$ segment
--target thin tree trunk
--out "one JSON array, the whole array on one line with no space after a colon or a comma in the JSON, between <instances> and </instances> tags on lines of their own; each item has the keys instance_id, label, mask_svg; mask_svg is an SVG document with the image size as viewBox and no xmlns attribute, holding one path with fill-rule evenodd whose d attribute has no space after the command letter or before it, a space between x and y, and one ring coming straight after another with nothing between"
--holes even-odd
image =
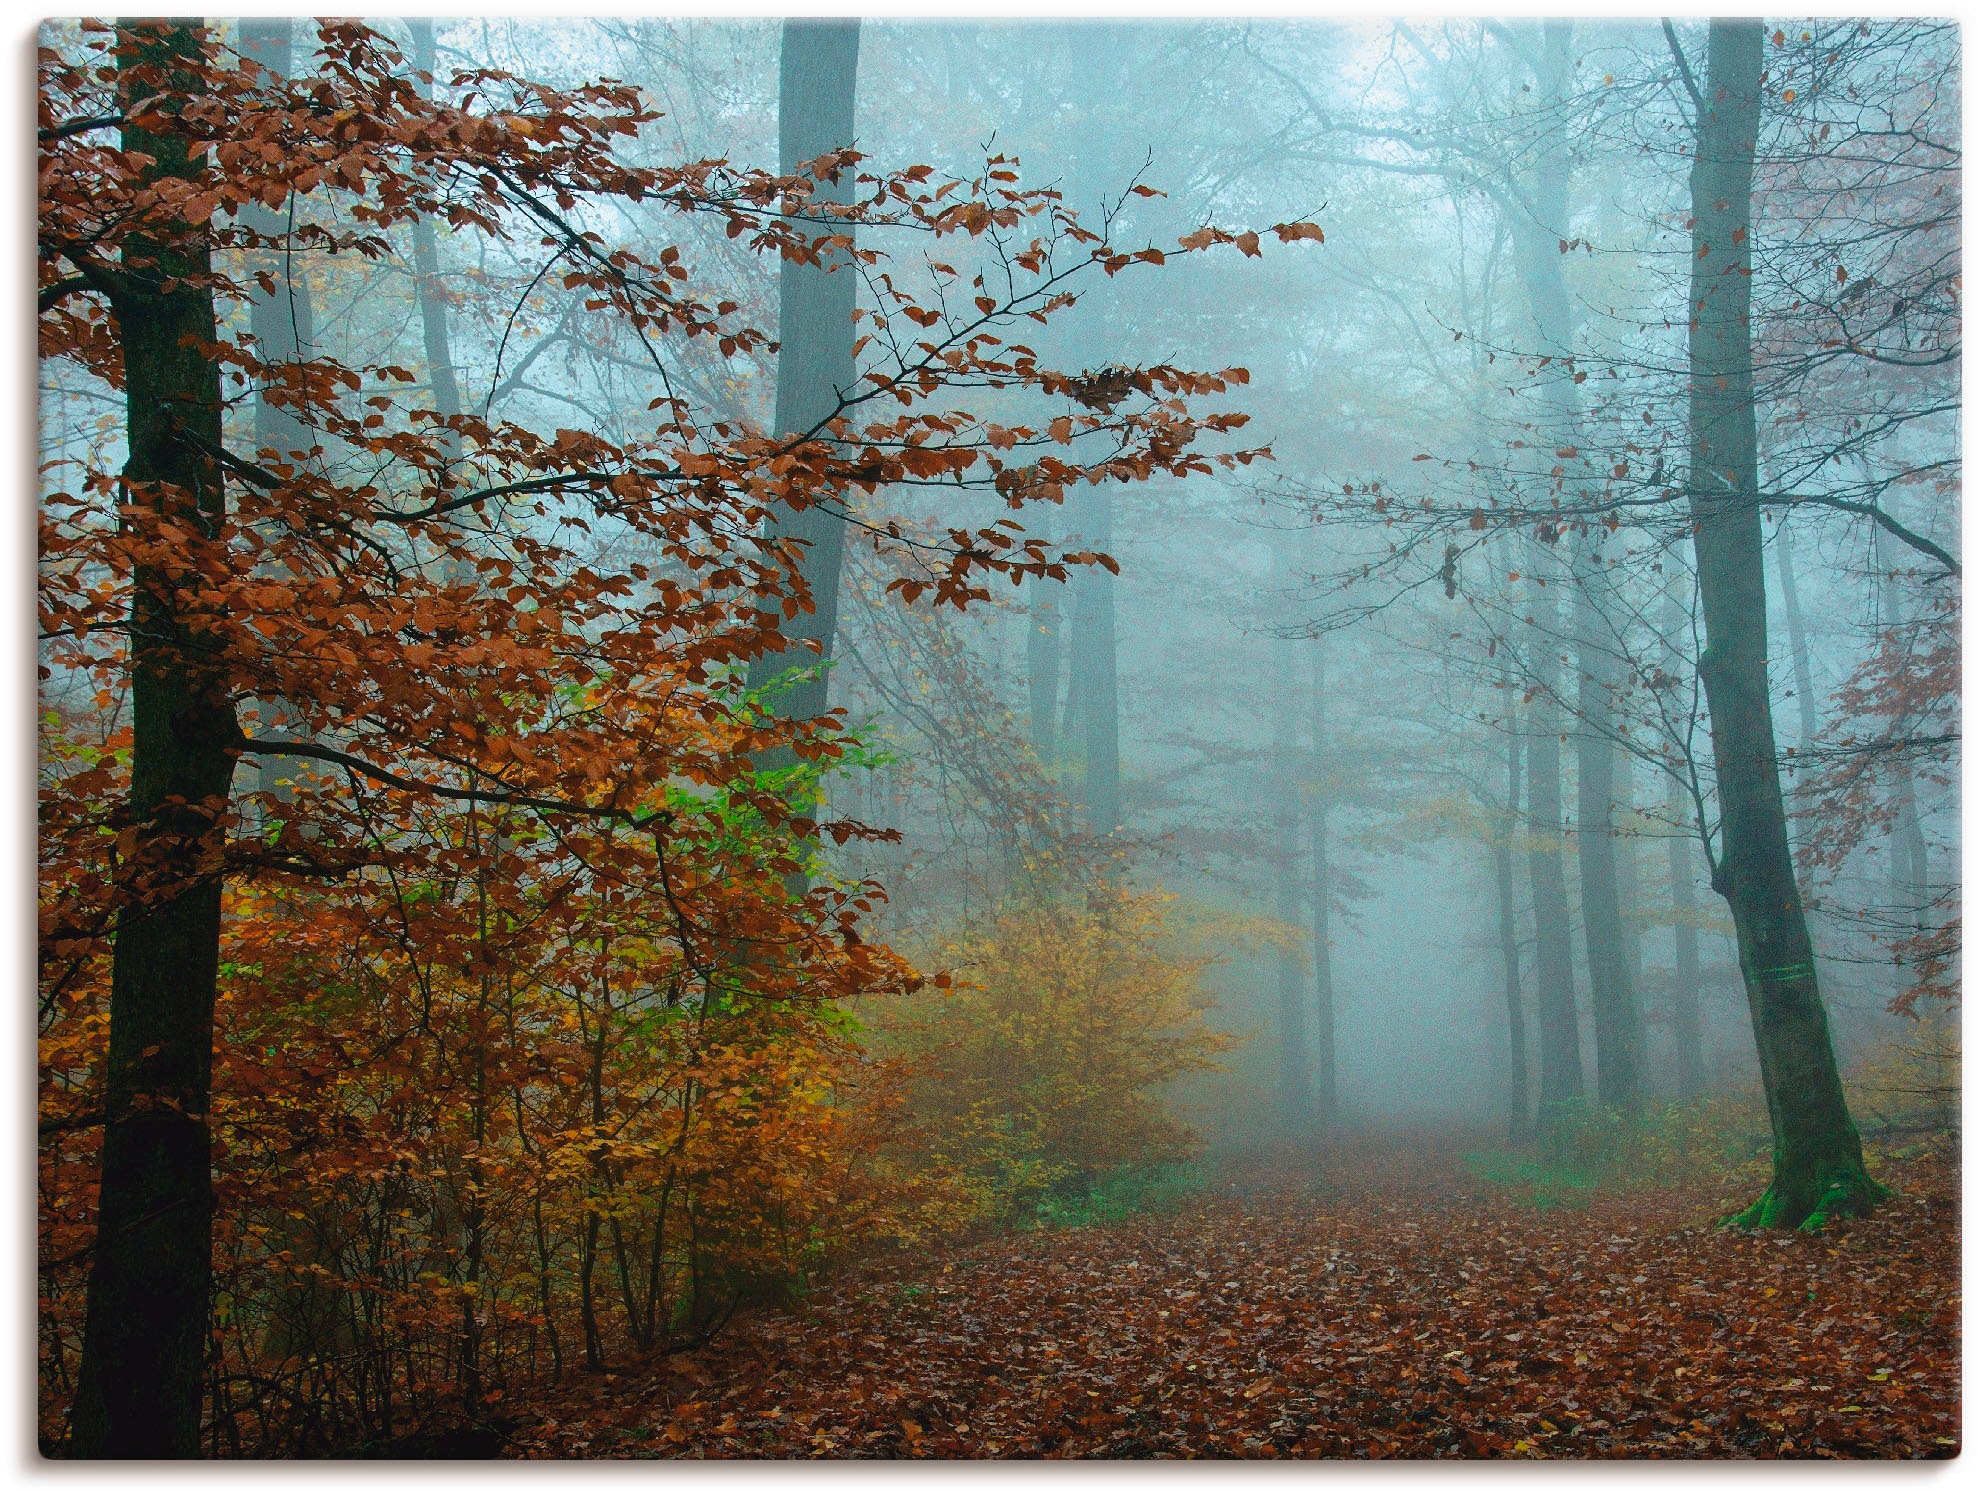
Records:
<instances>
[{"instance_id":1,"label":"thin tree trunk","mask_svg":"<svg viewBox=\"0 0 1978 1491\"><path fill-rule=\"evenodd\" d=\"M1679 1095L1686 1098L1697 1096L1703 1088L1701 977L1694 874L1696 834L1676 830L1678 826L1695 820L1681 783L1672 778L1666 812L1672 830L1667 846L1674 961L1668 1014L1675 1051ZM1672 582L1663 597L1662 631L1668 643L1663 665L1665 674L1673 680L1680 665L1676 639L1683 629L1682 609Z\"/></svg>"},{"instance_id":2,"label":"thin tree trunk","mask_svg":"<svg viewBox=\"0 0 1978 1491\"><path fill-rule=\"evenodd\" d=\"M1613 844L1614 724L1613 695L1619 672L1606 598L1609 580L1599 552L1600 529L1592 526L1574 542L1572 624L1577 666L1577 856L1597 1061L1599 1102L1634 1114L1641 1104L1641 1042L1637 1002L1629 979ZM1548 414L1548 437L1563 449L1581 445L1581 413L1572 363L1575 338L1571 300L1557 243L1570 235L1570 162L1564 113L1570 88L1572 22L1546 20L1538 81L1542 104L1558 118L1547 132L1528 182L1532 210L1513 219L1513 243L1542 353L1551 359L1540 390Z\"/></svg>"},{"instance_id":3,"label":"thin tree trunk","mask_svg":"<svg viewBox=\"0 0 1978 1491\"><path fill-rule=\"evenodd\" d=\"M1708 702L1722 820L1722 844L1712 883L1731 907L1774 1137L1773 1184L1738 1220L1751 1225L1795 1227L1866 1209L1887 1192L1868 1176L1840 1079L1788 843L1767 679L1767 626L1750 313L1751 189L1763 71L1763 31L1759 22L1712 20L1692 174L1689 489L1706 644L1699 668Z\"/></svg>"},{"instance_id":4,"label":"thin tree trunk","mask_svg":"<svg viewBox=\"0 0 1978 1491\"><path fill-rule=\"evenodd\" d=\"M1029 695L1029 717L1032 743L1041 761L1048 763L1057 752L1057 705L1062 667L1062 655L1056 582L1035 581L1026 631L1026 667ZM1045 543L1051 542L1048 510L1033 522L1038 537Z\"/></svg>"},{"instance_id":5,"label":"thin tree trunk","mask_svg":"<svg viewBox=\"0 0 1978 1491\"><path fill-rule=\"evenodd\" d=\"M1271 750L1273 841L1277 920L1288 929L1299 926L1300 802L1292 642L1283 636L1270 639ZM1287 1133L1308 1132L1313 1120L1312 1109L1304 961L1294 945L1282 945L1277 957L1280 1121ZM1281 541L1273 546L1274 570L1281 587L1286 569Z\"/></svg>"},{"instance_id":6,"label":"thin tree trunk","mask_svg":"<svg viewBox=\"0 0 1978 1491\"><path fill-rule=\"evenodd\" d=\"M1891 766L1896 811L1891 826L1891 866L1893 899L1898 909L1907 912L1919 932L1927 930L1932 899L1929 886L1928 853L1917 807L1913 771L1906 755L1896 752ZM1886 559L1886 542L1880 529L1875 529L1872 541L1883 629L1899 635L1907 625L1900 589Z\"/></svg>"},{"instance_id":7,"label":"thin tree trunk","mask_svg":"<svg viewBox=\"0 0 1978 1491\"><path fill-rule=\"evenodd\" d=\"M463 411L451 348L446 296L441 280L437 240L432 222L424 217L414 218L412 228L417 294L433 411L445 417L457 416ZM436 72L436 46L433 21L429 18L409 19L413 67L428 76ZM423 97L433 97L433 83L421 80L417 85ZM446 445L451 454L453 441Z\"/></svg>"},{"instance_id":8,"label":"thin tree trunk","mask_svg":"<svg viewBox=\"0 0 1978 1491\"><path fill-rule=\"evenodd\" d=\"M1082 567L1073 578L1075 623L1071 639L1072 673L1067 730L1079 735L1083 758L1081 798L1088 832L1105 836L1121 826L1115 577L1100 565ZM1074 162L1074 205L1089 212L1111 184L1105 174L1114 168L1119 100L1131 56L1130 30L1116 24L1079 22L1068 33L1074 103L1083 126ZM1115 537L1112 482L1079 488L1076 498L1081 544L1109 554ZM1072 360L1089 367L1101 361L1100 323L1092 320L1094 291L1087 291L1083 315L1072 323Z\"/></svg>"},{"instance_id":9,"label":"thin tree trunk","mask_svg":"<svg viewBox=\"0 0 1978 1491\"><path fill-rule=\"evenodd\" d=\"M1557 1120L1562 1107L1584 1096L1584 1082L1568 908L1562 853L1561 764L1559 710L1553 694L1557 686L1557 659L1553 652L1557 613L1551 587L1537 584L1549 562L1540 544L1532 544L1532 613L1537 622L1531 669L1534 693L1527 729L1527 778L1532 844L1528 854L1535 930L1535 972L1538 989L1540 1081L1537 1127L1545 1131Z\"/></svg>"},{"instance_id":10,"label":"thin tree trunk","mask_svg":"<svg viewBox=\"0 0 1978 1491\"><path fill-rule=\"evenodd\" d=\"M1514 1143L1526 1135L1529 1106L1527 1043L1516 910L1512 837L1516 828L1521 790L1521 741L1515 716L1506 722L1506 797L1497 840L1493 849L1500 951L1504 969L1504 986L1510 1046L1510 1112L1508 1136Z\"/></svg>"},{"instance_id":11,"label":"thin tree trunk","mask_svg":"<svg viewBox=\"0 0 1978 1491\"><path fill-rule=\"evenodd\" d=\"M238 729L224 660L207 632L190 624L203 572L226 567L215 547L226 504L220 470L207 453L223 441L221 379L208 350L218 339L207 240L190 228L170 238L132 238L112 306L124 355L129 454L125 472L131 506L174 521L186 536L178 564L142 566L134 575L130 634L132 722L130 819L137 843L119 870L127 902L118 916L113 954L98 1227L89 1280L70 1452L80 1458L157 1458L198 1456L202 1370L207 1350L213 1208L208 1116L222 893L220 862ZM167 68L167 88L191 86L175 60L198 56L204 33L188 22L139 22L132 25L136 47L120 60L124 93L153 91L134 77L137 69ZM124 127L123 148L152 157L145 180L197 181L204 173L183 134Z\"/></svg>"},{"instance_id":12,"label":"thin tree trunk","mask_svg":"<svg viewBox=\"0 0 1978 1491\"><path fill-rule=\"evenodd\" d=\"M1775 529L1774 550L1788 635L1798 710L1797 754L1803 758L1811 750L1817 737L1817 711L1810 666L1810 649L1799 600L1792 546L1790 518L1783 512Z\"/></svg>"},{"instance_id":13,"label":"thin tree trunk","mask_svg":"<svg viewBox=\"0 0 1978 1491\"><path fill-rule=\"evenodd\" d=\"M1331 954L1330 922L1331 900L1328 822L1330 805L1325 783L1330 745L1326 640L1322 634L1313 641L1312 753L1315 766L1310 818L1312 870L1312 950L1314 969L1313 1009L1317 1040L1317 1098L1320 1122L1332 1129L1339 1124L1340 1108L1336 1068L1335 995Z\"/></svg>"},{"instance_id":14,"label":"thin tree trunk","mask_svg":"<svg viewBox=\"0 0 1978 1491\"><path fill-rule=\"evenodd\" d=\"M1077 681L1078 732L1083 745L1084 766L1082 796L1088 830L1095 835L1107 835L1121 825L1116 619L1113 575L1100 565L1082 568L1074 582L1078 620L1072 637ZM1101 552L1110 552L1113 538L1111 491L1106 483L1080 493L1086 541Z\"/></svg>"}]
</instances>

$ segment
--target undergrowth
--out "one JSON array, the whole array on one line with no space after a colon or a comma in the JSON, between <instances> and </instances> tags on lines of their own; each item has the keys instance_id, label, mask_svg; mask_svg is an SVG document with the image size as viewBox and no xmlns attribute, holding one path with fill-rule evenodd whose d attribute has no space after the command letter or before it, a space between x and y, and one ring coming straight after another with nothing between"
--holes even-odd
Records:
<instances>
[{"instance_id":1,"label":"undergrowth","mask_svg":"<svg viewBox=\"0 0 1978 1491\"><path fill-rule=\"evenodd\" d=\"M1052 1192L1043 1197L1035 1208L1032 1225L1039 1229L1069 1229L1116 1223L1138 1215L1172 1210L1204 1187L1207 1182L1199 1163L1183 1162L1128 1167L1097 1180L1081 1191Z\"/></svg>"}]
</instances>

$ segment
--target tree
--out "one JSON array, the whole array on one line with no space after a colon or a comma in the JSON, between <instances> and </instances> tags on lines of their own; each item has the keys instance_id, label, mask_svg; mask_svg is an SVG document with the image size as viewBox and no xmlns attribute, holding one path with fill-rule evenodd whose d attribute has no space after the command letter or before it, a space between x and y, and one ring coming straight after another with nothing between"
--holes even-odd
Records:
<instances>
[{"instance_id":1,"label":"tree","mask_svg":"<svg viewBox=\"0 0 1978 1491\"><path fill-rule=\"evenodd\" d=\"M759 718L737 674L784 645L780 620L815 606L798 543L759 540L772 513L849 512L856 495L894 488L991 493L1008 508L1061 497L1067 484L1213 469L1197 439L1239 426L1240 415L1190 415L1187 400L1241 378L1138 367L1103 409L1074 401L1081 384L993 330L1061 307L1072 275L1160 261L1117 251L1042 193L1015 190L995 160L976 182L938 181L926 167L867 176L851 209L818 211L817 193L858 168L843 149L797 174L626 160L654 115L633 89L607 82L559 92L484 69L461 74L443 102L386 38L358 23L323 23L315 76L291 79L242 59L216 31L173 21L118 27L84 23L75 46L42 51L40 301L45 352L123 395L127 452L121 472L86 464L43 502L41 591L44 677L85 683L111 718L127 684L131 722L43 776L44 1007L88 1007L101 969L109 971L107 1058L75 1055L79 1092L100 1083L101 1181L71 1451L99 1457L196 1454L213 1240L209 1108L228 887L324 887L378 940L419 943L432 897L460 992L469 1139L489 1124L507 930L628 885L662 921L641 962L650 998L725 1021L914 982L898 959L857 939L861 886L786 893L814 828L755 769L764 750L824 761L842 749L814 720ZM304 253L327 265L400 258L394 236L438 218L488 244L539 255L513 315L546 278L643 351L650 420L634 439L435 409L405 367L226 340L221 310L273 293L238 261ZM694 276L678 243L611 247L593 223L655 201L684 225L707 221L760 254L814 268L840 252L880 266L851 228L980 243L998 280L933 266L934 294L888 285L874 313L874 360L800 431L765 434L709 416L675 391L665 348L702 341L730 357L770 341ZM1064 576L1064 560L1002 521L918 537L876 520L875 539L915 557L892 593L957 607L983 598L986 577ZM224 414L229 380L307 429L311 456L242 455ZM985 386L1066 404L1048 424L992 424L940 399ZM233 793L242 757L310 763L291 800ZM469 1159L450 1204L474 1250L488 1177ZM1098 430L1108 455L1080 464L1052 452ZM463 1380L472 1384L478 1311L463 1304ZM284 202L297 214L274 234L254 210ZM564 956L597 936L594 923L572 931ZM773 970L746 949L780 947ZM608 563L610 543L643 557ZM264 728L277 703L293 725Z\"/></svg>"},{"instance_id":2,"label":"tree","mask_svg":"<svg viewBox=\"0 0 1978 1491\"><path fill-rule=\"evenodd\" d=\"M815 263L785 260L779 275L779 320L774 431L803 438L815 436L838 412L856 382L854 307L856 284L851 235L840 230L855 187L854 173L841 169L822 172L811 202L833 242ZM802 670L767 701L770 712L795 720L812 720L826 713L832 645L836 630L847 514L816 505L774 512L766 533L771 542L797 547L809 605L805 613L785 619L783 650L758 657L750 665L750 687L761 691L794 667ZM792 176L853 147L859 36L859 21L792 20L783 22L779 95L779 172ZM764 760L787 768L795 759L784 753Z\"/></svg>"},{"instance_id":3,"label":"tree","mask_svg":"<svg viewBox=\"0 0 1978 1491\"><path fill-rule=\"evenodd\" d=\"M1711 879L1733 914L1774 1141L1772 1184L1738 1220L1761 1226L1796 1227L1867 1209L1886 1193L1868 1175L1837 1070L1788 840L1770 706L1750 292L1752 171L1760 122L1764 34L1759 22L1711 21L1705 77L1696 94L1696 150L1691 176L1690 450L1686 490L1695 525L1698 586L1706 646L1699 668L1709 702L1710 728L1723 814L1722 845Z\"/></svg>"}]
</instances>

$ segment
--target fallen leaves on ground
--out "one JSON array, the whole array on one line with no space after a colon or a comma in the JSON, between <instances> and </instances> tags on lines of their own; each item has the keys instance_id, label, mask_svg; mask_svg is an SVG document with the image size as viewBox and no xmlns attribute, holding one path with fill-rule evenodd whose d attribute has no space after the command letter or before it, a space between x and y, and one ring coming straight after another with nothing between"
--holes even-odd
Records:
<instances>
[{"instance_id":1,"label":"fallen leaves on ground","mask_svg":"<svg viewBox=\"0 0 1978 1491\"><path fill-rule=\"evenodd\" d=\"M537 1402L507 1452L527 1456L885 1457L1694 1456L1944 1457L1958 1453L1959 1319L1956 1176L1937 1164L1885 1169L1902 1193L1874 1216L1810 1236L1742 1233L1710 1225L1737 1197L1697 1191L1600 1195L1583 1209L1532 1211L1469 1179L1454 1148L1387 1138L1329 1145L1310 1158L1249 1166L1181 1209L1110 1226L1012 1236L850 1272L792 1312L751 1319L705 1350L573 1381Z\"/></svg>"}]
</instances>

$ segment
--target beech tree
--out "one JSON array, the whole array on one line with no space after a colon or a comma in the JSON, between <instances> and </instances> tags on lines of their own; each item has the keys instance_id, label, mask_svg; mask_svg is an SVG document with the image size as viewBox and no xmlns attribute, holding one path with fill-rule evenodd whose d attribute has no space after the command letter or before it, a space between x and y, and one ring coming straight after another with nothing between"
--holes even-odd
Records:
<instances>
[{"instance_id":1,"label":"beech tree","mask_svg":"<svg viewBox=\"0 0 1978 1491\"><path fill-rule=\"evenodd\" d=\"M1708 697L1712 746L1723 815L1721 848L1711 880L1732 911L1774 1140L1772 1185L1739 1219L1760 1226L1794 1227L1867 1209L1886 1193L1867 1173L1836 1065L1788 838L1770 703L1750 286L1752 174L1760 122L1764 32L1758 21L1711 21L1706 66L1696 94L1696 150L1691 175L1692 237L1688 499L1695 523L1698 586L1706 645L1698 667Z\"/></svg>"},{"instance_id":2,"label":"beech tree","mask_svg":"<svg viewBox=\"0 0 1978 1491\"><path fill-rule=\"evenodd\" d=\"M557 91L486 69L459 72L442 93L374 29L323 22L312 73L288 78L197 23L149 21L83 28L41 54L41 305L44 354L122 394L122 469L80 462L43 501L41 586L44 676L86 682L107 711L128 688L129 726L43 776L43 999L56 1008L87 1000L107 969L107 1057L64 1056L84 1101L57 1128L101 1127L101 1177L70 1452L87 1457L197 1454L213 1241L211 1073L228 886L320 886L390 923L405 883L439 883L464 866L483 908L467 937L473 1133L484 1131L495 976L487 896L532 855L540 885L639 885L667 925L655 999L766 1010L914 981L906 966L852 931L870 887L783 890L815 828L756 769L766 750L819 762L839 752L829 721L760 718L738 685L754 661L784 650L783 618L824 609L799 543L762 525L898 487L990 492L1012 509L1087 482L1203 471L1256 454L1196 449L1242 416L1191 414L1187 401L1242 379L1156 365L1115 376L1104 402L994 329L1062 307L1071 276L1161 260L1119 251L992 160L975 181L939 181L927 167L874 176L835 146L796 172L628 163L624 150L656 117L634 89L608 82ZM395 362L350 366L307 345L232 333L232 308L278 294L268 261L388 262L407 232L427 291L421 222L539 254L539 270L642 351L651 395L645 428L631 440L458 411L437 387L452 354L430 339L431 391ZM704 414L671 385L667 347L701 340L732 357L770 344L718 291L702 291L678 244L613 245L602 229L621 206L648 202L805 268L845 255L876 271L883 251L852 244L852 229L977 241L991 267L972 278L936 263L932 298L883 278L869 362L792 429L766 433ZM982 598L986 577L1063 577L1067 561L1005 520L919 536L875 514L871 536L914 561L890 592L957 607ZM991 423L953 405L955 393L1009 389L1066 409L1042 424ZM293 428L273 445L229 427L226 389L250 389ZM239 762L306 763L287 799L235 787ZM462 1193L473 1281L485 1179L469 1161ZM650 559L601 565L604 536L635 538ZM1106 456L1080 463L1052 452L1101 429ZM469 1292L462 1316L469 1386L479 1317ZM855 201L827 206L833 183L857 177ZM1211 229L1170 254L1232 241ZM738 949L780 946L773 970Z\"/></svg>"}]
</instances>

